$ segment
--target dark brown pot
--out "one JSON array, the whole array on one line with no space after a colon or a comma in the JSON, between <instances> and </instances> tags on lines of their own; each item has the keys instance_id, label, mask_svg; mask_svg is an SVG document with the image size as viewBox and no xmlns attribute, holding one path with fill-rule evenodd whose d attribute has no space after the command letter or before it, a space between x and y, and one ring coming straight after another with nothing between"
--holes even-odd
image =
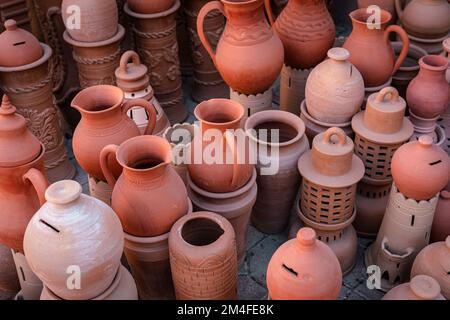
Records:
<instances>
[{"instance_id":1,"label":"dark brown pot","mask_svg":"<svg viewBox=\"0 0 450 320\"><path fill-rule=\"evenodd\" d=\"M178 12L176 19L177 23L177 40L179 47L180 69L183 76L191 76L193 71L192 58L192 52L191 52L189 36L187 29L187 21L186 15L184 11L184 8L186 0L181 0L181 7Z\"/></svg>"}]
</instances>

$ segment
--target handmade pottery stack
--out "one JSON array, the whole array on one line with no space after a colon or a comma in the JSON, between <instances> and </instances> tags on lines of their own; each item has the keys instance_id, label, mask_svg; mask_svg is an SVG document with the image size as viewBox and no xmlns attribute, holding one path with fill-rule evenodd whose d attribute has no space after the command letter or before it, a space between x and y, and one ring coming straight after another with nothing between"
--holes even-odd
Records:
<instances>
[{"instance_id":1,"label":"handmade pottery stack","mask_svg":"<svg viewBox=\"0 0 450 320\"><path fill-rule=\"evenodd\" d=\"M412 44L419 46L430 54L440 54L442 51L442 42L449 36L450 28L450 5L447 0L411 0L404 8L402 0L395 0L396 9L404 29L405 29Z\"/></svg>"},{"instance_id":2,"label":"handmade pottery stack","mask_svg":"<svg viewBox=\"0 0 450 320\"><path fill-rule=\"evenodd\" d=\"M391 166L391 161L395 152L401 145L409 140L413 133L413 127L410 121L405 117L406 103L404 99L400 97L398 91L392 87L388 87L369 96L365 110L354 116L352 120L352 127L355 132L355 153L365 164L365 174L362 180L358 185L356 202L357 210L356 218L353 224L359 235L366 237L375 238L378 232L387 204L392 183Z\"/></svg>"},{"instance_id":3,"label":"handmade pottery stack","mask_svg":"<svg viewBox=\"0 0 450 320\"><path fill-rule=\"evenodd\" d=\"M248 118L245 125L245 129L250 141L256 145L257 159L256 169L258 174L257 178L258 194L251 218L253 225L261 232L272 234L282 232L287 226L299 187L301 182L301 178L297 168L298 159L309 149L309 144L305 134L305 125L299 117L289 112L276 110L269 110L257 113Z\"/></svg>"},{"instance_id":4,"label":"handmade pottery stack","mask_svg":"<svg viewBox=\"0 0 450 320\"><path fill-rule=\"evenodd\" d=\"M133 51L127 51L122 55L119 66L115 72L117 86L124 91L125 102L132 100L141 99L147 100L154 106L156 113L156 123L153 132L154 135L162 136L165 130L170 126L169 121L164 111L155 97L153 89L150 84L148 74L148 68L142 64L139 55ZM141 107L134 107L127 112L127 114L137 125L141 134L145 134L148 123L149 116L145 109Z\"/></svg>"},{"instance_id":5,"label":"handmade pottery stack","mask_svg":"<svg viewBox=\"0 0 450 320\"><path fill-rule=\"evenodd\" d=\"M449 181L450 165L450 159L444 151L434 144L430 136L421 136L418 141L410 142L399 148L395 153L392 159L392 176L394 181L385 214L376 240L367 250L365 254L365 261L367 266L376 265L380 267L381 275L381 290L388 290L398 284L408 281L412 265L416 256L429 242L432 223L438 200L439 191L443 189Z\"/></svg>"},{"instance_id":6,"label":"handmade pottery stack","mask_svg":"<svg viewBox=\"0 0 450 320\"><path fill-rule=\"evenodd\" d=\"M351 271L355 264L356 260L357 240L356 233L352 225L356 215L355 201L356 197L356 185L364 177L364 164L354 153L354 145L352 140L346 136L343 130L338 128L332 128L314 137L312 149L303 155L298 162L298 169L303 179L296 205L297 215L305 225L314 229L319 239L328 245L336 255L339 261L344 275Z\"/></svg>"},{"instance_id":7,"label":"handmade pottery stack","mask_svg":"<svg viewBox=\"0 0 450 320\"><path fill-rule=\"evenodd\" d=\"M254 0L234 1L223 0L208 2L199 12L197 23L197 30L202 43L222 77L231 89L231 99L240 103L245 107L245 119L256 112L272 109L272 86L279 75L283 64L284 56L283 44L278 36L269 26L264 15L264 5L263 0ZM217 45L216 53L214 52L206 36L203 26L204 19L213 10L220 10L227 19L224 31Z\"/></svg>"},{"instance_id":8,"label":"handmade pottery stack","mask_svg":"<svg viewBox=\"0 0 450 320\"><path fill-rule=\"evenodd\" d=\"M150 79L150 83L154 90L155 96L158 100L167 116L171 124L179 123L186 119L187 115L187 110L183 101L182 82L180 68L179 52L176 33L177 24L176 19L177 12L180 7L180 0L166 0L162 1L128 1L124 8L126 14L130 17L133 22L133 29L137 50L143 62L148 68L148 74Z\"/></svg>"},{"instance_id":9,"label":"handmade pottery stack","mask_svg":"<svg viewBox=\"0 0 450 320\"><path fill-rule=\"evenodd\" d=\"M444 296L441 293L441 289L438 282L431 277L424 275L419 275L411 279L411 282L402 284L395 287L388 292L383 298L383 300L445 300Z\"/></svg>"},{"instance_id":10,"label":"handmade pottery stack","mask_svg":"<svg viewBox=\"0 0 450 320\"><path fill-rule=\"evenodd\" d=\"M450 138L450 107L448 107L447 107L446 111L442 114L440 119L438 119L438 124L444 129L445 135L447 138L443 146L444 149L450 157L450 140L447 139ZM450 84L450 37L443 42L444 50L444 55L447 59L449 63L446 74L446 79L449 84ZM449 106L450 106L450 100L449 102Z\"/></svg>"},{"instance_id":11,"label":"handmade pottery stack","mask_svg":"<svg viewBox=\"0 0 450 320\"><path fill-rule=\"evenodd\" d=\"M5 23L5 30L0 36L0 45L2 49L0 56L0 89L8 95L18 112L26 119L28 128L45 146L45 152L44 157L45 169L50 180L54 181L73 178L76 173L75 169L68 159L65 148L64 139L60 126L61 116L55 104L55 99L52 92L53 88L51 75L48 70L48 64L52 54L52 50L48 45L41 43L30 33L17 27L16 21L8 19Z\"/></svg>"},{"instance_id":12,"label":"handmade pottery stack","mask_svg":"<svg viewBox=\"0 0 450 320\"><path fill-rule=\"evenodd\" d=\"M249 139L241 128L242 120L244 116L244 107L235 101L224 99L214 99L199 103L194 112L200 124L196 126L194 139L189 147L188 178L188 192L195 211L210 211L218 213L230 221L235 231L238 257L238 262L243 263L245 256L247 230L253 206L257 197L256 172L250 161ZM221 148L215 150L214 161L210 158L208 150L217 146ZM214 136L214 141L209 140Z\"/></svg>"},{"instance_id":13,"label":"handmade pottery stack","mask_svg":"<svg viewBox=\"0 0 450 320\"><path fill-rule=\"evenodd\" d=\"M169 237L170 262L176 297L179 300L237 300L237 258L235 232L230 222L219 214L208 212L196 212L185 216L178 220L171 229Z\"/></svg>"},{"instance_id":14,"label":"handmade pottery stack","mask_svg":"<svg viewBox=\"0 0 450 320\"><path fill-rule=\"evenodd\" d=\"M131 274L122 266L120 261L123 249L123 234L120 222L113 210L102 202L89 196L83 195L81 185L77 182L70 180L64 180L53 184L45 192L46 203L36 212L27 227L24 238L24 251L31 268L44 284L44 289L41 295L41 300L137 300L137 289Z\"/></svg>"},{"instance_id":15,"label":"handmade pottery stack","mask_svg":"<svg viewBox=\"0 0 450 320\"><path fill-rule=\"evenodd\" d=\"M350 57L349 51L343 48L333 48L328 51L329 59L323 62L313 69L308 78L306 85L306 98L301 103L301 117L306 125L306 134L311 142L317 134L321 133L332 127L340 127L348 136L353 137L353 132L351 126L351 118L361 109L364 98L364 82L360 72L348 60Z\"/></svg>"},{"instance_id":16,"label":"handmade pottery stack","mask_svg":"<svg viewBox=\"0 0 450 320\"><path fill-rule=\"evenodd\" d=\"M80 84L82 89L96 85L114 85L116 82L114 73L119 64L121 53L121 43L125 35L125 30L123 26L118 23L118 10L116 0L93 1L85 0L63 0L61 10L63 19L66 29L63 35L65 42L72 46L73 52L73 57L77 64Z\"/></svg>"},{"instance_id":17,"label":"handmade pottery stack","mask_svg":"<svg viewBox=\"0 0 450 320\"><path fill-rule=\"evenodd\" d=\"M112 190L106 183L105 177L100 166L100 152L107 145L113 143L119 144L130 138L140 135L139 127L127 116L127 112L134 107L144 107L149 117L146 133L151 134L155 128L156 122L156 112L154 107L151 102L143 99L135 99L124 103L124 92L120 88L109 85L99 85L87 88L79 92L72 102L72 107L79 111L81 115L81 119L74 132L72 144L74 155L78 163L89 176L89 186L91 195L104 202L110 204ZM109 160L114 169L115 176L118 177L121 172L121 168L113 158Z\"/></svg>"},{"instance_id":18,"label":"handmade pottery stack","mask_svg":"<svg viewBox=\"0 0 450 320\"><path fill-rule=\"evenodd\" d=\"M326 53L333 45L335 37L335 26L324 0L317 1L313 0L289 0L286 6L275 21L272 14L270 0L265 0L265 7L271 24L283 43L285 55L284 64L281 74L280 101L280 109L299 115L299 107L305 96L305 90L306 80L312 69L326 58Z\"/></svg>"},{"instance_id":19,"label":"handmade pottery stack","mask_svg":"<svg viewBox=\"0 0 450 320\"><path fill-rule=\"evenodd\" d=\"M411 140L416 140L418 136L425 134L430 136L437 145L444 147L444 143L446 139L444 130L439 126L437 126L437 122L441 115L445 112L449 105L450 97L450 86L446 79L446 73L449 63L445 57L434 55L427 55L419 60L420 69L419 73L410 83L408 87L406 97L409 109L411 122L413 123L415 132Z\"/></svg>"},{"instance_id":20,"label":"handmade pottery stack","mask_svg":"<svg viewBox=\"0 0 450 320\"><path fill-rule=\"evenodd\" d=\"M19 277L21 287L20 298L27 300L38 299L43 286L30 269L23 254L23 237L28 223L34 214L45 201L44 194L48 184L44 169L44 159L45 148L43 144L26 129L26 120L20 115L16 113L15 107L10 104L9 100L5 94L0 109L0 208L0 243L12 249L14 260Z\"/></svg>"},{"instance_id":21,"label":"handmade pottery stack","mask_svg":"<svg viewBox=\"0 0 450 320\"><path fill-rule=\"evenodd\" d=\"M186 188L182 180L171 166L171 148L168 142L161 137L150 135L133 137L119 145L109 145L104 148L100 155L101 168L110 186L113 190L111 205L121 221L125 235L125 247L124 252L138 287L140 299L174 299L174 294L169 263L168 238L171 227L181 217L193 211L188 198ZM113 166L110 161L113 157L124 171L117 180Z\"/></svg>"}]
</instances>

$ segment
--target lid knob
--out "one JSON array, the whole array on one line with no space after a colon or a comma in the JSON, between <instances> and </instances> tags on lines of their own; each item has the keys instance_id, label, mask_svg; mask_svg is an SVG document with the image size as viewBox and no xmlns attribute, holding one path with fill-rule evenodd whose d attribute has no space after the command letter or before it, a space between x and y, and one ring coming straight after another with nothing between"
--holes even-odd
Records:
<instances>
[{"instance_id":1,"label":"lid knob","mask_svg":"<svg viewBox=\"0 0 450 320\"><path fill-rule=\"evenodd\" d=\"M0 115L11 115L15 113L16 112L16 108L11 104L8 96L6 95L4 95L2 99L2 103L0 107Z\"/></svg>"},{"instance_id":2,"label":"lid knob","mask_svg":"<svg viewBox=\"0 0 450 320\"><path fill-rule=\"evenodd\" d=\"M429 276L423 275L418 275L411 280L410 285L411 289L415 295L423 299L428 300L433 300L439 297L441 290L439 283L433 278Z\"/></svg>"},{"instance_id":3,"label":"lid knob","mask_svg":"<svg viewBox=\"0 0 450 320\"><path fill-rule=\"evenodd\" d=\"M82 187L78 182L71 180L63 180L55 183L48 187L45 193L45 197L48 202L55 204L67 204L79 198L82 192Z\"/></svg>"},{"instance_id":4,"label":"lid knob","mask_svg":"<svg viewBox=\"0 0 450 320\"><path fill-rule=\"evenodd\" d=\"M10 19L6 21L5 20L4 26L7 31L13 31L17 29L18 28L17 23L15 20L11 19Z\"/></svg>"},{"instance_id":5,"label":"lid knob","mask_svg":"<svg viewBox=\"0 0 450 320\"><path fill-rule=\"evenodd\" d=\"M300 244L304 246L311 246L315 244L316 240L316 233L312 228L306 227L300 229L297 234L297 239Z\"/></svg>"},{"instance_id":6,"label":"lid knob","mask_svg":"<svg viewBox=\"0 0 450 320\"><path fill-rule=\"evenodd\" d=\"M432 146L433 144L433 140L430 136L426 135L423 135L419 137L418 140L421 146L428 148Z\"/></svg>"},{"instance_id":7,"label":"lid knob","mask_svg":"<svg viewBox=\"0 0 450 320\"><path fill-rule=\"evenodd\" d=\"M350 57L350 53L347 49L343 48L341 48L335 47L337 48L332 48L329 50L327 54L330 59L338 61L345 61L349 59Z\"/></svg>"}]
</instances>

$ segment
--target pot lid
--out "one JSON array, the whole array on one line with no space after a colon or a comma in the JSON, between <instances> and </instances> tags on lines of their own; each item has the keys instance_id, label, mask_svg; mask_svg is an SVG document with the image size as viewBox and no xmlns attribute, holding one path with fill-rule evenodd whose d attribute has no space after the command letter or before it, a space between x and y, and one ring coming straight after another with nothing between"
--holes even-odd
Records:
<instances>
[{"instance_id":1,"label":"pot lid","mask_svg":"<svg viewBox=\"0 0 450 320\"><path fill-rule=\"evenodd\" d=\"M359 113L352 119L352 129L358 134L371 141L386 144L394 144L406 141L412 136L414 129L410 121L405 117L406 101L401 97L396 89L392 87L386 87L379 92L371 94L367 101L366 110Z\"/></svg>"},{"instance_id":2,"label":"pot lid","mask_svg":"<svg viewBox=\"0 0 450 320\"><path fill-rule=\"evenodd\" d=\"M38 139L27 129L25 119L20 115L16 113L16 108L11 105L8 97L4 94L0 108L0 167L13 167L22 165L30 162L36 159L42 151L42 146Z\"/></svg>"},{"instance_id":3,"label":"pot lid","mask_svg":"<svg viewBox=\"0 0 450 320\"><path fill-rule=\"evenodd\" d=\"M438 299L441 295L441 288L438 282L433 278L427 275L418 275L411 279L410 286L412 293L420 299L427 300L433 300Z\"/></svg>"},{"instance_id":4,"label":"pot lid","mask_svg":"<svg viewBox=\"0 0 450 320\"><path fill-rule=\"evenodd\" d=\"M117 86L126 92L131 92L143 90L149 86L149 78L147 74L148 70L147 66L141 63L139 55L134 51L131 50L124 53L121 58L119 67L115 71Z\"/></svg>"},{"instance_id":5,"label":"pot lid","mask_svg":"<svg viewBox=\"0 0 450 320\"><path fill-rule=\"evenodd\" d=\"M363 162L354 153L354 146L353 142L345 133L341 128L333 127L324 132L319 134L314 138L313 143L312 150L306 153L299 159L298 168L302 176L318 185L330 187L343 187L353 185L363 178L365 170Z\"/></svg>"},{"instance_id":6,"label":"pot lid","mask_svg":"<svg viewBox=\"0 0 450 320\"><path fill-rule=\"evenodd\" d=\"M30 64L42 58L44 53L41 45L34 35L27 31L18 27L16 21L10 19L5 22L5 31L0 34L0 46L3 50L0 50L0 67L16 67Z\"/></svg>"}]
</instances>

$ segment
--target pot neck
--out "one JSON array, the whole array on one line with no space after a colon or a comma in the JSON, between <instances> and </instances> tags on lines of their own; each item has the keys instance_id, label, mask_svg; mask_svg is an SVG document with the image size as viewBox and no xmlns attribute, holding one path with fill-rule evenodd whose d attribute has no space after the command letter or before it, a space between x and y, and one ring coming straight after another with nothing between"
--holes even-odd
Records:
<instances>
[{"instance_id":1,"label":"pot neck","mask_svg":"<svg viewBox=\"0 0 450 320\"><path fill-rule=\"evenodd\" d=\"M387 26L387 24L381 24L379 28L370 29L367 23L363 23L360 21L352 18L352 23L353 27L352 34L367 38L368 37L378 37L383 36Z\"/></svg>"},{"instance_id":2,"label":"pot neck","mask_svg":"<svg viewBox=\"0 0 450 320\"><path fill-rule=\"evenodd\" d=\"M169 167L169 163L162 163L157 166L152 168L138 170L125 166L123 170L123 176L126 182L128 183L140 185L149 185L158 184L165 176Z\"/></svg>"},{"instance_id":3,"label":"pot neck","mask_svg":"<svg viewBox=\"0 0 450 320\"><path fill-rule=\"evenodd\" d=\"M227 22L235 26L245 26L253 24L253 23L261 20L265 20L264 10L263 9L263 0L248 0L250 1L240 2L223 1L224 6L225 14L228 20Z\"/></svg>"},{"instance_id":4,"label":"pot neck","mask_svg":"<svg viewBox=\"0 0 450 320\"><path fill-rule=\"evenodd\" d=\"M96 128L97 129L101 128L105 128L113 126L121 122L123 117L121 109L121 105L117 105L106 110L98 111L88 111L81 108L76 108L81 114L83 120L85 120L88 125Z\"/></svg>"},{"instance_id":5,"label":"pot neck","mask_svg":"<svg viewBox=\"0 0 450 320\"><path fill-rule=\"evenodd\" d=\"M432 69L425 65L421 65L420 68L420 70L418 76L419 77L421 78L432 79L435 81L446 81L446 70L436 70Z\"/></svg>"}]
</instances>

